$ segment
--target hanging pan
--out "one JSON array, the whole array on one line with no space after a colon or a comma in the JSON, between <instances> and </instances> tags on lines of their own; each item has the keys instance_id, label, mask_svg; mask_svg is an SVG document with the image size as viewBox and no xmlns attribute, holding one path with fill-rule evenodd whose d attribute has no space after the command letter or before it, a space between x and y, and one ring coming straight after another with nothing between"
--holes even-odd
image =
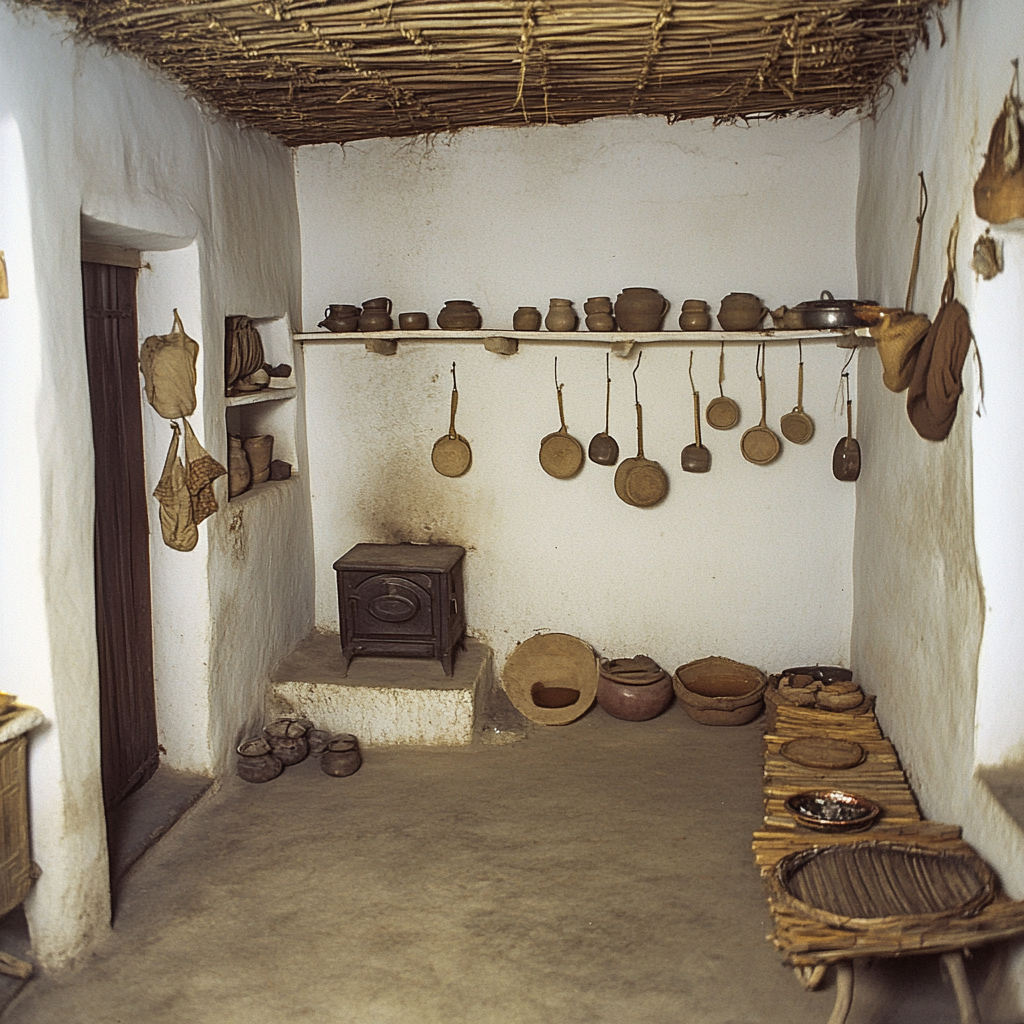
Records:
<instances>
[{"instance_id":1,"label":"hanging pan","mask_svg":"<svg viewBox=\"0 0 1024 1024\"><path fill-rule=\"evenodd\" d=\"M719 380L720 396L714 399L708 404L705 414L707 421L712 428L723 430L731 429L739 422L740 412L738 405L734 400L725 396L723 391L724 375L724 339L721 344L719 367Z\"/></svg>"},{"instance_id":2,"label":"hanging pan","mask_svg":"<svg viewBox=\"0 0 1024 1024\"><path fill-rule=\"evenodd\" d=\"M616 441L608 432L609 424L610 383L610 354L606 353L606 422L604 431L597 434L591 439L588 451L589 458L594 463L607 466L615 465L619 457L619 447Z\"/></svg>"},{"instance_id":3,"label":"hanging pan","mask_svg":"<svg viewBox=\"0 0 1024 1024\"><path fill-rule=\"evenodd\" d=\"M852 404L849 388L849 373L843 372L841 384L845 386L846 394L847 424L847 435L839 440L834 448L832 464L833 472L835 479L846 482L852 482L858 479L861 467L861 453L859 442L852 437Z\"/></svg>"},{"instance_id":4,"label":"hanging pan","mask_svg":"<svg viewBox=\"0 0 1024 1024\"><path fill-rule=\"evenodd\" d=\"M695 443L687 446L681 451L681 466L684 471L694 473L703 473L709 471L711 464L711 451L702 445L700 423L700 398L693 381L692 370L693 350L690 352L689 374L693 398L693 403L695 438Z\"/></svg>"},{"instance_id":5,"label":"hanging pan","mask_svg":"<svg viewBox=\"0 0 1024 1024\"><path fill-rule=\"evenodd\" d=\"M758 345L758 352L755 366L760 385L761 405L761 419L759 424L747 430L741 438L741 451L745 459L753 464L764 465L769 464L778 456L781 446L778 438L766 423L766 390L764 364L764 343Z\"/></svg>"},{"instance_id":6,"label":"hanging pan","mask_svg":"<svg viewBox=\"0 0 1024 1024\"><path fill-rule=\"evenodd\" d=\"M549 475L561 479L570 478L578 472L584 462L584 455L581 443L569 434L565 423L562 394L562 385L558 383L557 370L557 357L555 357L555 383L561 426L558 431L550 433L543 438L540 447L539 458L541 466Z\"/></svg>"},{"instance_id":7,"label":"hanging pan","mask_svg":"<svg viewBox=\"0 0 1024 1024\"><path fill-rule=\"evenodd\" d=\"M614 485L618 497L627 504L644 508L658 504L668 493L668 478L659 463L645 458L643 447L642 407L639 402L636 374L642 355L642 351L633 372L636 403L638 447L638 456L623 461L616 470Z\"/></svg>"},{"instance_id":8,"label":"hanging pan","mask_svg":"<svg viewBox=\"0 0 1024 1024\"><path fill-rule=\"evenodd\" d=\"M458 395L454 361L452 366L453 384L449 432L434 443L431 457L433 466L439 474L449 477L458 477L467 472L470 467L472 459L471 449L466 439L456 433L455 420L458 401Z\"/></svg>"},{"instance_id":9,"label":"hanging pan","mask_svg":"<svg viewBox=\"0 0 1024 1024\"><path fill-rule=\"evenodd\" d=\"M792 443L799 444L807 443L812 437L814 432L814 422L803 410L802 403L804 376L804 365L802 357L802 343L798 341L799 350L798 401L797 405L791 412L781 416L780 425L783 436Z\"/></svg>"}]
</instances>

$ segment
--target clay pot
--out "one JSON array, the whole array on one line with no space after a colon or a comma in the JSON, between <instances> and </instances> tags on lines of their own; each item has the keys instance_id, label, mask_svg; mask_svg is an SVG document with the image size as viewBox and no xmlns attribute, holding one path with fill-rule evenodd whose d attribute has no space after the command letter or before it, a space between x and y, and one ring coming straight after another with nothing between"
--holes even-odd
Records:
<instances>
[{"instance_id":1,"label":"clay pot","mask_svg":"<svg viewBox=\"0 0 1024 1024\"><path fill-rule=\"evenodd\" d=\"M389 309L380 309L375 307L365 308L358 318L358 329L362 332L378 332L392 330L393 322Z\"/></svg>"},{"instance_id":2,"label":"clay pot","mask_svg":"<svg viewBox=\"0 0 1024 1024\"><path fill-rule=\"evenodd\" d=\"M610 297L604 296L599 297L590 297L584 304L584 311L586 315L601 314L611 314L613 310L612 303Z\"/></svg>"},{"instance_id":3,"label":"clay pot","mask_svg":"<svg viewBox=\"0 0 1024 1024\"><path fill-rule=\"evenodd\" d=\"M559 298L550 299L549 310L544 322L547 330L555 332L571 332L576 330L578 325L578 316L572 305L572 300Z\"/></svg>"},{"instance_id":4,"label":"clay pot","mask_svg":"<svg viewBox=\"0 0 1024 1024\"><path fill-rule=\"evenodd\" d=\"M536 331L540 330L542 320L542 316L540 312L536 307L526 306L520 306L513 315L512 324L514 330L519 331Z\"/></svg>"},{"instance_id":5,"label":"clay pot","mask_svg":"<svg viewBox=\"0 0 1024 1024\"><path fill-rule=\"evenodd\" d=\"M313 728L307 732L306 737L310 756L320 756L326 749L333 735L327 731Z\"/></svg>"},{"instance_id":6,"label":"clay pot","mask_svg":"<svg viewBox=\"0 0 1024 1024\"><path fill-rule=\"evenodd\" d=\"M328 744L326 749L321 756L320 763L321 770L326 774L336 777L344 777L354 774L362 764L357 738L350 734L337 734Z\"/></svg>"},{"instance_id":7,"label":"clay pot","mask_svg":"<svg viewBox=\"0 0 1024 1024\"><path fill-rule=\"evenodd\" d=\"M768 311L761 300L751 293L737 293L733 292L724 298L718 315L718 321L724 331L743 331L756 329L764 318Z\"/></svg>"},{"instance_id":8,"label":"clay pot","mask_svg":"<svg viewBox=\"0 0 1024 1024\"><path fill-rule=\"evenodd\" d=\"M328 318L320 322L318 326L322 327L332 333L352 333L358 330L358 325L359 321L357 316L340 319Z\"/></svg>"},{"instance_id":9,"label":"clay pot","mask_svg":"<svg viewBox=\"0 0 1024 1024\"><path fill-rule=\"evenodd\" d=\"M475 304L467 300L448 300L436 318L437 327L446 330L475 330L480 328L482 321L481 315Z\"/></svg>"},{"instance_id":10,"label":"clay pot","mask_svg":"<svg viewBox=\"0 0 1024 1024\"><path fill-rule=\"evenodd\" d=\"M602 672L599 676L597 692L597 702L608 714L620 719L630 721L642 721L652 719L666 710L673 698L673 686L671 676L664 672L653 682L642 684L620 682Z\"/></svg>"},{"instance_id":11,"label":"clay pot","mask_svg":"<svg viewBox=\"0 0 1024 1024\"><path fill-rule=\"evenodd\" d=\"M428 328L429 320L428 315L424 312L405 312L399 314L399 327L403 330L424 330Z\"/></svg>"},{"instance_id":12,"label":"clay pot","mask_svg":"<svg viewBox=\"0 0 1024 1024\"><path fill-rule=\"evenodd\" d=\"M386 297L380 297L369 300L366 300L362 305L363 310L380 310L390 314L392 311L392 304L390 299Z\"/></svg>"},{"instance_id":13,"label":"clay pot","mask_svg":"<svg viewBox=\"0 0 1024 1024\"><path fill-rule=\"evenodd\" d=\"M245 492L251 486L251 468L240 437L229 435L228 441L229 445L229 465L228 480L229 498L233 498Z\"/></svg>"},{"instance_id":14,"label":"clay pot","mask_svg":"<svg viewBox=\"0 0 1024 1024\"><path fill-rule=\"evenodd\" d=\"M614 311L619 331L644 332L657 331L661 329L662 322L669 308L669 303L656 289L636 287L623 289L615 301Z\"/></svg>"},{"instance_id":15,"label":"clay pot","mask_svg":"<svg viewBox=\"0 0 1024 1024\"><path fill-rule=\"evenodd\" d=\"M264 738L270 746L272 754L285 766L297 764L308 756L309 748L306 736L308 725L292 719L279 719L264 728Z\"/></svg>"},{"instance_id":16,"label":"clay pot","mask_svg":"<svg viewBox=\"0 0 1024 1024\"><path fill-rule=\"evenodd\" d=\"M595 313L587 316L585 321L588 330L592 331L605 332L615 331L616 323L614 317L609 313Z\"/></svg>"},{"instance_id":17,"label":"clay pot","mask_svg":"<svg viewBox=\"0 0 1024 1024\"><path fill-rule=\"evenodd\" d=\"M236 766L237 775L246 782L259 783L270 781L280 775L283 769L281 761L270 753L270 746L263 738L255 737L242 742L237 749L240 756Z\"/></svg>"},{"instance_id":18,"label":"clay pot","mask_svg":"<svg viewBox=\"0 0 1024 1024\"><path fill-rule=\"evenodd\" d=\"M270 467L272 460L274 437L268 434L249 437L242 440L242 444L250 466L252 475L251 481L253 485L259 484L268 480L270 476Z\"/></svg>"},{"instance_id":19,"label":"clay pot","mask_svg":"<svg viewBox=\"0 0 1024 1024\"><path fill-rule=\"evenodd\" d=\"M688 331L705 331L710 328L711 320L708 304L702 300L688 299L683 304L678 321L681 330Z\"/></svg>"}]
</instances>

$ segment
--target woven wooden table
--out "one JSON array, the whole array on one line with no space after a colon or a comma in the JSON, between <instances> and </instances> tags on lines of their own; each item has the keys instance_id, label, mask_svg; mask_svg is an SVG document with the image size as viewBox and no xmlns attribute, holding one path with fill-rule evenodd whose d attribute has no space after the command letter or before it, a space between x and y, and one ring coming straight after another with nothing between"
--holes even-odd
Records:
<instances>
[{"instance_id":1,"label":"woven wooden table","mask_svg":"<svg viewBox=\"0 0 1024 1024\"><path fill-rule=\"evenodd\" d=\"M926 850L976 857L972 847L961 839L959 827L926 820L921 814L892 744L883 736L873 713L852 715L792 707L779 707L774 731L765 736L764 789L765 806L764 827L753 836L754 858L764 877L772 878L781 859L808 849L873 841L898 843ZM837 966L837 1000L828 1024L843 1024L853 1001L853 959L921 954L939 954L952 980L963 1024L981 1022L964 970L962 951L970 947L1024 935L1024 904L998 894L974 916L923 921L913 917L885 917L867 927L827 922L800 910L774 886L768 901L775 925L771 938L806 988L816 988L830 964ZM883 808L876 824L866 831L843 834L817 832L799 825L785 807L785 800L799 791L837 789L865 796ZM809 736L854 741L867 753L860 765L845 769L810 768L792 762L780 752L786 741Z\"/></svg>"}]
</instances>

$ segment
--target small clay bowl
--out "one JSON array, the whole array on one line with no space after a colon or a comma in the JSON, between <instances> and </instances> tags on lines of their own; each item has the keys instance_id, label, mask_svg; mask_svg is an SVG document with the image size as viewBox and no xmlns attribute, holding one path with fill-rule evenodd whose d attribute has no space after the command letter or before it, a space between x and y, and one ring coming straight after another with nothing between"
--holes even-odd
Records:
<instances>
[{"instance_id":1,"label":"small clay bowl","mask_svg":"<svg viewBox=\"0 0 1024 1024\"><path fill-rule=\"evenodd\" d=\"M859 831L870 827L881 813L879 805L865 797L837 790L818 790L795 794L786 800L786 806L801 825L821 831L842 832Z\"/></svg>"},{"instance_id":2,"label":"small clay bowl","mask_svg":"<svg viewBox=\"0 0 1024 1024\"><path fill-rule=\"evenodd\" d=\"M616 326L614 317L609 313L594 313L587 315L585 321L587 329L591 331L606 332L614 331Z\"/></svg>"},{"instance_id":3,"label":"small clay bowl","mask_svg":"<svg viewBox=\"0 0 1024 1024\"><path fill-rule=\"evenodd\" d=\"M610 297L603 296L601 297L589 297L584 304L584 311L586 315L601 314L612 314L612 302Z\"/></svg>"},{"instance_id":4,"label":"small clay bowl","mask_svg":"<svg viewBox=\"0 0 1024 1024\"><path fill-rule=\"evenodd\" d=\"M404 312L399 314L399 327L403 330L424 330L428 328L429 322L428 314L424 312Z\"/></svg>"}]
</instances>

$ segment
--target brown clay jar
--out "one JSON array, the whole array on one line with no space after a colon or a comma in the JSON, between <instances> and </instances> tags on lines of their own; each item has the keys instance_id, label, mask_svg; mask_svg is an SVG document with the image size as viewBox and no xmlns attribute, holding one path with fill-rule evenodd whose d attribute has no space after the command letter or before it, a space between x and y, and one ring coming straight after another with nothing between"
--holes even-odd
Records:
<instances>
[{"instance_id":1,"label":"brown clay jar","mask_svg":"<svg viewBox=\"0 0 1024 1024\"><path fill-rule=\"evenodd\" d=\"M631 287L623 290L616 299L614 311L619 330L639 332L650 332L660 330L663 319L668 310L669 303L656 289L641 287Z\"/></svg>"},{"instance_id":2,"label":"brown clay jar","mask_svg":"<svg viewBox=\"0 0 1024 1024\"><path fill-rule=\"evenodd\" d=\"M519 331L539 331L542 323L542 316L539 310L535 307L525 306L520 306L513 315L512 324L514 330Z\"/></svg>"},{"instance_id":3,"label":"brown clay jar","mask_svg":"<svg viewBox=\"0 0 1024 1024\"><path fill-rule=\"evenodd\" d=\"M578 325L578 316L570 299L552 298L549 304L549 310L544 321L546 330L556 332L571 332L576 330Z\"/></svg>"},{"instance_id":4,"label":"brown clay jar","mask_svg":"<svg viewBox=\"0 0 1024 1024\"><path fill-rule=\"evenodd\" d=\"M601 672L598 679L597 702L608 714L620 719L630 721L644 721L656 717L666 710L673 698L672 678L667 672L654 682L639 685L620 683Z\"/></svg>"},{"instance_id":5,"label":"brown clay jar","mask_svg":"<svg viewBox=\"0 0 1024 1024\"><path fill-rule=\"evenodd\" d=\"M438 327L445 330L475 330L480 328L482 321L481 314L475 304L468 300L448 300L435 319Z\"/></svg>"},{"instance_id":6,"label":"brown clay jar","mask_svg":"<svg viewBox=\"0 0 1024 1024\"><path fill-rule=\"evenodd\" d=\"M249 437L242 439L242 446L247 457L251 471L251 481L253 485L266 482L270 477L270 466L272 461L274 437L268 434Z\"/></svg>"},{"instance_id":7,"label":"brown clay jar","mask_svg":"<svg viewBox=\"0 0 1024 1024\"><path fill-rule=\"evenodd\" d=\"M609 313L595 313L587 316L585 321L588 331L607 332L614 331L616 326L614 317Z\"/></svg>"},{"instance_id":8,"label":"brown clay jar","mask_svg":"<svg viewBox=\"0 0 1024 1024\"><path fill-rule=\"evenodd\" d=\"M271 749L271 753L286 767L300 762L308 756L309 751L308 742L306 738L307 726L294 720L281 719L265 727L264 736Z\"/></svg>"},{"instance_id":9,"label":"brown clay jar","mask_svg":"<svg viewBox=\"0 0 1024 1024\"><path fill-rule=\"evenodd\" d=\"M596 296L588 298L584 304L584 311L586 315L601 314L611 314L613 310L612 302L609 296Z\"/></svg>"},{"instance_id":10,"label":"brown clay jar","mask_svg":"<svg viewBox=\"0 0 1024 1024\"><path fill-rule=\"evenodd\" d=\"M321 770L326 774L336 777L346 777L355 773L360 767L362 762L357 740L355 736L350 734L339 734L330 740L320 759Z\"/></svg>"},{"instance_id":11,"label":"brown clay jar","mask_svg":"<svg viewBox=\"0 0 1024 1024\"><path fill-rule=\"evenodd\" d=\"M241 438L233 435L229 435L229 465L228 482L229 498L233 498L245 492L251 484L251 468Z\"/></svg>"},{"instance_id":12,"label":"brown clay jar","mask_svg":"<svg viewBox=\"0 0 1024 1024\"><path fill-rule=\"evenodd\" d=\"M238 747L239 758L235 769L239 777L248 783L261 783L270 781L280 775L283 770L282 762L270 753L270 746L264 739L257 737L244 741Z\"/></svg>"}]
</instances>

